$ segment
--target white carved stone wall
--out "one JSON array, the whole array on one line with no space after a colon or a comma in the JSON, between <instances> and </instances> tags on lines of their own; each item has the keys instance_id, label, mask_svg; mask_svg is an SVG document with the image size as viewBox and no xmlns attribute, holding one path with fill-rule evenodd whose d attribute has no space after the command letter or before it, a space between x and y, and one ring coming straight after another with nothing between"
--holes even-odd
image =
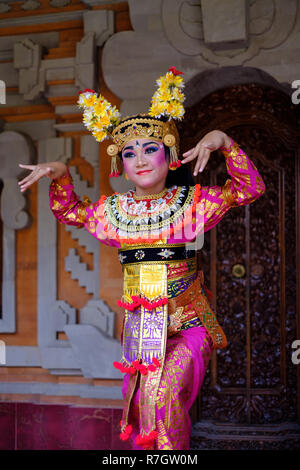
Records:
<instances>
[{"instance_id":1,"label":"white carved stone wall","mask_svg":"<svg viewBox=\"0 0 300 470\"><path fill-rule=\"evenodd\" d=\"M259 68L281 83L289 85L300 76L300 58L297 45L300 39L300 6L298 0L258 0L254 1L238 0L227 0L223 2L215 0L194 0L187 2L183 0L129 0L131 20L134 30L117 33L107 40L104 47L102 63L105 80L110 89L122 99L122 113L127 114L147 111L151 97L155 88L155 80L172 65L184 72L186 82L202 72L227 66Z\"/></svg>"}]
</instances>

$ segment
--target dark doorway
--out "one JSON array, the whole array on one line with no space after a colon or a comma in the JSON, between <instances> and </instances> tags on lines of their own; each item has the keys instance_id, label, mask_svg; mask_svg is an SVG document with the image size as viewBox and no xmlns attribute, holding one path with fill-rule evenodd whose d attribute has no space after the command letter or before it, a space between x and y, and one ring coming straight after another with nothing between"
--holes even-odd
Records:
<instances>
[{"instance_id":1,"label":"dark doorway","mask_svg":"<svg viewBox=\"0 0 300 470\"><path fill-rule=\"evenodd\" d=\"M183 152L192 147L208 132L214 129L223 130L239 144L257 167L266 185L266 192L251 205L232 208L215 228L205 234L204 247L198 252L198 261L205 274L206 284L213 292L213 303L219 321L227 335L228 347L214 352L197 402L191 410L194 424L191 448L206 449L288 449L300 448L300 366L292 362L292 343L300 337L299 286L299 266L300 214L298 201L300 194L299 135L300 111L292 102L289 96L276 88L250 83L217 90L204 97L201 101L186 109L185 119L180 126ZM197 180L202 186L223 185L228 177L224 155L218 151L213 153L204 171Z\"/></svg>"}]
</instances>

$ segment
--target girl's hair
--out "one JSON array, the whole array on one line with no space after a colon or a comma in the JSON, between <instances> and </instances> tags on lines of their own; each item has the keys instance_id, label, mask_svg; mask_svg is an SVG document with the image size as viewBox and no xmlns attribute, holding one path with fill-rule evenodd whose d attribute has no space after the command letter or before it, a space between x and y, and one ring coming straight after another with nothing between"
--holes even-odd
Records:
<instances>
[{"instance_id":1,"label":"girl's hair","mask_svg":"<svg viewBox=\"0 0 300 470\"><path fill-rule=\"evenodd\" d=\"M166 187L169 188L173 186L173 185L180 186L194 186L195 184L192 174L186 164L182 164L180 167L175 170L171 170L169 169L166 180ZM170 148L164 144L166 158L171 155L170 154Z\"/></svg>"},{"instance_id":2,"label":"girl's hair","mask_svg":"<svg viewBox=\"0 0 300 470\"><path fill-rule=\"evenodd\" d=\"M185 163L175 170L169 170L166 179L165 187L169 188L174 185L179 186L194 186L195 184L192 174ZM165 158L170 157L170 148L164 144L165 154ZM121 161L123 160L121 152L118 154Z\"/></svg>"}]
</instances>

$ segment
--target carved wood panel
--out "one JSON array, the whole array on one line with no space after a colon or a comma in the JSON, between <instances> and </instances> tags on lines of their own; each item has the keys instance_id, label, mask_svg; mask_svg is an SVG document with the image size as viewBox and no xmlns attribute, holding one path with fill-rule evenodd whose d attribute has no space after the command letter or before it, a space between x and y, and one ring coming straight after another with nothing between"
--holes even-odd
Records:
<instances>
[{"instance_id":1,"label":"carved wood panel","mask_svg":"<svg viewBox=\"0 0 300 470\"><path fill-rule=\"evenodd\" d=\"M297 309L296 222L296 187L297 125L300 121L300 114L289 98L277 90L253 84L249 84L216 91L188 110L185 119L180 125L183 152L192 147L210 130L220 129L226 132L236 140L258 168L266 185L266 193L251 205L232 208L214 230L205 233L205 243L198 255L198 261L204 271L207 285L213 292L217 317L223 327L229 342L228 348L214 352L203 385L201 393L192 413L194 422L216 422L236 426L280 425L285 422L296 423L299 399L298 366L292 363L292 343L297 337L297 324L300 315ZM224 155L219 151L212 154L203 174L196 180L203 186L217 184L221 186L228 178ZM213 446L224 448L215 440ZM228 444L230 448L237 448L235 444Z\"/></svg>"}]
</instances>

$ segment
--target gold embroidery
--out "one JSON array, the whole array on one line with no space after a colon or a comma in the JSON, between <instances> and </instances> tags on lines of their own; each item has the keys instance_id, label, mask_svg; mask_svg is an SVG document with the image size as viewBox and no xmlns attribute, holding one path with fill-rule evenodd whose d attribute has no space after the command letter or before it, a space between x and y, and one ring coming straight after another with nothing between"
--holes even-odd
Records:
<instances>
[{"instance_id":1,"label":"gold embroidery","mask_svg":"<svg viewBox=\"0 0 300 470\"><path fill-rule=\"evenodd\" d=\"M231 183L231 179L227 179L227 180L223 186L222 189L223 196L226 203L232 206L238 206L238 202L236 201L234 196L231 192L231 188L230 187Z\"/></svg>"},{"instance_id":2,"label":"gold embroidery","mask_svg":"<svg viewBox=\"0 0 300 470\"><path fill-rule=\"evenodd\" d=\"M137 245L131 244L130 245L123 243L121 243L121 247L122 251L130 250L138 248L140 249L145 248L149 248L149 246L158 245L163 248L178 247L186 246L186 243L170 244L169 244L165 242L164 244L163 240L157 240L148 244L135 244Z\"/></svg>"},{"instance_id":3,"label":"gold embroidery","mask_svg":"<svg viewBox=\"0 0 300 470\"><path fill-rule=\"evenodd\" d=\"M169 345L166 356L164 370L158 390L156 404L159 410L165 407L164 420L160 425L158 440L158 449L178 449L178 445L182 443L187 435L185 408L185 398L182 394L182 390L184 386L189 387L189 383L192 383L193 366L192 365L192 353L185 344L179 343L175 344Z\"/></svg>"},{"instance_id":4,"label":"gold embroidery","mask_svg":"<svg viewBox=\"0 0 300 470\"><path fill-rule=\"evenodd\" d=\"M165 196L169 190L169 188L165 188L159 193L146 195L138 196L137 197L136 193L133 193L133 198L136 200L153 199L157 199L161 198Z\"/></svg>"},{"instance_id":5,"label":"gold embroidery","mask_svg":"<svg viewBox=\"0 0 300 470\"><path fill-rule=\"evenodd\" d=\"M172 450L172 447L169 446L169 442L167 434L166 434L164 425L162 421L163 420L158 420L157 422L158 440L157 438L158 448L160 450Z\"/></svg>"},{"instance_id":6,"label":"gold embroidery","mask_svg":"<svg viewBox=\"0 0 300 470\"><path fill-rule=\"evenodd\" d=\"M182 324L182 315L184 308L185 307L178 307L173 315L170 315L170 322L168 326L167 333L168 337L173 335L180 331Z\"/></svg>"},{"instance_id":7,"label":"gold embroidery","mask_svg":"<svg viewBox=\"0 0 300 470\"><path fill-rule=\"evenodd\" d=\"M231 156L231 157L235 157L239 155L240 149L239 144L236 142L234 142L230 149L224 149L223 152L226 157Z\"/></svg>"},{"instance_id":8,"label":"gold embroidery","mask_svg":"<svg viewBox=\"0 0 300 470\"><path fill-rule=\"evenodd\" d=\"M141 375L140 381L139 400L139 407L141 427L141 434L148 434L155 429L156 425L155 420L155 404L158 390L161 379L163 368L163 359L161 359L161 366L156 371L144 376Z\"/></svg>"},{"instance_id":9,"label":"gold embroidery","mask_svg":"<svg viewBox=\"0 0 300 470\"><path fill-rule=\"evenodd\" d=\"M121 432L123 432L126 427L128 423L128 417L129 413L130 405L135 389L137 382L138 374L134 374L136 375L130 375L129 380L128 387L126 391L126 395L124 401L124 405L122 413L121 428Z\"/></svg>"}]
</instances>

